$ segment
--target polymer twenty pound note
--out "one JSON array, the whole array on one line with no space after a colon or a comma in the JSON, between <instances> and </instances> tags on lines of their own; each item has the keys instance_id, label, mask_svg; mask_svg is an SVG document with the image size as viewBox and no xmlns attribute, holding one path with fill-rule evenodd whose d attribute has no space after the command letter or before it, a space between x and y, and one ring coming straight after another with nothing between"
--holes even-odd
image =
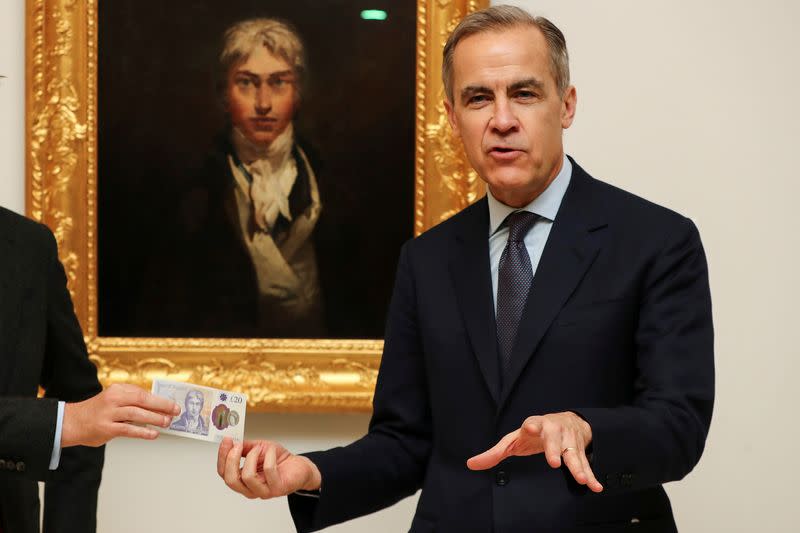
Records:
<instances>
[{"instance_id":1,"label":"polymer twenty pound note","mask_svg":"<svg viewBox=\"0 0 800 533\"><path fill-rule=\"evenodd\" d=\"M181 413L174 418L168 428L155 427L159 432L211 442L220 442L224 436L243 441L247 396L241 393L221 390L189 383L155 379L152 385L152 394L174 400L181 408Z\"/></svg>"}]
</instances>

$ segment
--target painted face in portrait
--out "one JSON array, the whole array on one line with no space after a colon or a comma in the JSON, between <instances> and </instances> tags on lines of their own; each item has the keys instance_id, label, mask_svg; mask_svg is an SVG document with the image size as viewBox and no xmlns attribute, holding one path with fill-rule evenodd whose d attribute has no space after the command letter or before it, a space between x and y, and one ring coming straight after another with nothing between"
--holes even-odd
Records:
<instances>
[{"instance_id":1,"label":"painted face in portrait","mask_svg":"<svg viewBox=\"0 0 800 533\"><path fill-rule=\"evenodd\" d=\"M227 109L232 124L252 143L268 147L286 128L293 121L299 98L296 75L292 66L283 59L272 54L264 47L258 46L250 54L246 60L233 66L228 73L226 95Z\"/></svg>"},{"instance_id":2,"label":"painted face in portrait","mask_svg":"<svg viewBox=\"0 0 800 533\"><path fill-rule=\"evenodd\" d=\"M201 411L203 404L203 399L201 394L191 392L187 394L185 402L186 411L191 418L197 418Z\"/></svg>"},{"instance_id":3,"label":"painted face in portrait","mask_svg":"<svg viewBox=\"0 0 800 533\"><path fill-rule=\"evenodd\" d=\"M563 161L562 131L571 125L575 112L576 94L573 86L560 95L550 64L548 45L543 35L537 28L520 26L499 32L478 33L465 38L456 45L453 58L453 102L445 102L449 121L455 133L461 137L467 157L496 198L508 205L519 207L526 205L542 192L558 174Z\"/></svg>"}]
</instances>

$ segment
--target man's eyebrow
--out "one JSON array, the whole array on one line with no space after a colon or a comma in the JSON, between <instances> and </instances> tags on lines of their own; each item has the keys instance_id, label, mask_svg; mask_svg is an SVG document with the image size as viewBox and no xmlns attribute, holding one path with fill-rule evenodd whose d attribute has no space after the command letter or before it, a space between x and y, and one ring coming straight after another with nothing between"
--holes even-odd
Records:
<instances>
[{"instance_id":1,"label":"man's eyebrow","mask_svg":"<svg viewBox=\"0 0 800 533\"><path fill-rule=\"evenodd\" d=\"M294 74L293 70L287 69L288 70L277 71L268 73L264 76L267 78L273 78L286 76L290 76ZM260 78L261 76L257 73L251 71L249 70L241 69L236 71L235 75L243 75L254 78Z\"/></svg>"},{"instance_id":2,"label":"man's eyebrow","mask_svg":"<svg viewBox=\"0 0 800 533\"><path fill-rule=\"evenodd\" d=\"M544 88L544 83L540 80L534 77L530 77L512 83L508 88L508 92L512 92L526 88L532 88L542 91ZM494 92L490 88L480 85L470 85L461 90L461 99L467 99L476 94L485 94Z\"/></svg>"},{"instance_id":3,"label":"man's eyebrow","mask_svg":"<svg viewBox=\"0 0 800 533\"><path fill-rule=\"evenodd\" d=\"M485 86L474 85L464 87L461 92L461 99L466 99L473 95L478 94L492 93L492 90Z\"/></svg>"},{"instance_id":4,"label":"man's eyebrow","mask_svg":"<svg viewBox=\"0 0 800 533\"><path fill-rule=\"evenodd\" d=\"M527 88L534 88L540 90L544 89L544 83L536 78L530 77L532 78L528 78L514 82L508 87L508 91L511 92L522 89Z\"/></svg>"},{"instance_id":5,"label":"man's eyebrow","mask_svg":"<svg viewBox=\"0 0 800 533\"><path fill-rule=\"evenodd\" d=\"M269 77L273 78L278 77L290 76L294 75L294 71L290 69L287 70L279 71L269 73Z\"/></svg>"}]
</instances>

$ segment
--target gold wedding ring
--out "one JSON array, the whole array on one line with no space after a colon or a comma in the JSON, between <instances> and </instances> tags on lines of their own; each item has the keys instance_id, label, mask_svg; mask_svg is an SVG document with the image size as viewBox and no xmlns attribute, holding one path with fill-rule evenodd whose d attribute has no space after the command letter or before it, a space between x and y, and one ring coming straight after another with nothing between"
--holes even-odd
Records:
<instances>
[{"instance_id":1,"label":"gold wedding ring","mask_svg":"<svg viewBox=\"0 0 800 533\"><path fill-rule=\"evenodd\" d=\"M577 449L574 447L567 447L562 450L561 454L562 458L566 452L567 453L569 451L574 451Z\"/></svg>"}]
</instances>

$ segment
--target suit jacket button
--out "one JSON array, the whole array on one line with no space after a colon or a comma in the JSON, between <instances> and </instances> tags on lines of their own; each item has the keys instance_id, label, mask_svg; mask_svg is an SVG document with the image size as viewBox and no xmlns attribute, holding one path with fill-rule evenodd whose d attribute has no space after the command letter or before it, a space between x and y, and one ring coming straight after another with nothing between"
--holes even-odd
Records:
<instances>
[{"instance_id":1,"label":"suit jacket button","mask_svg":"<svg viewBox=\"0 0 800 533\"><path fill-rule=\"evenodd\" d=\"M14 471L16 467L15 462L11 460L10 460L6 462L6 469L10 471Z\"/></svg>"},{"instance_id":2,"label":"suit jacket button","mask_svg":"<svg viewBox=\"0 0 800 533\"><path fill-rule=\"evenodd\" d=\"M24 462L21 461L16 463L16 470L19 472L24 472L26 468L26 466Z\"/></svg>"},{"instance_id":3,"label":"suit jacket button","mask_svg":"<svg viewBox=\"0 0 800 533\"><path fill-rule=\"evenodd\" d=\"M509 480L509 478L506 472L502 470L498 470L495 475L495 483L499 486L504 486L508 484Z\"/></svg>"}]
</instances>

